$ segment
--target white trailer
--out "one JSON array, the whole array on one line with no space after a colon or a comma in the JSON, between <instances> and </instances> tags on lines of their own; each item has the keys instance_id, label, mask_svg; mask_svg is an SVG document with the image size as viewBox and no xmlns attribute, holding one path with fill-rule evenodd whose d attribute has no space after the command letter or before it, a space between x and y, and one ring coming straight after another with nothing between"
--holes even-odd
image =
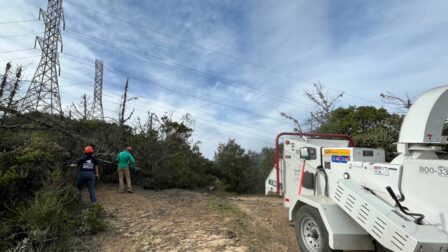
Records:
<instances>
[{"instance_id":1,"label":"white trailer","mask_svg":"<svg viewBox=\"0 0 448 252\"><path fill-rule=\"evenodd\" d=\"M442 134L447 119L448 109L448 85L427 91L413 104L403 121L397 146L398 156L390 163L386 163L384 149L378 149L353 147L349 136L342 135L285 133L278 134L276 145L276 164L266 182L266 194L273 192L283 195L285 207L289 208L289 220L295 222L296 235L301 251L306 252L343 250L392 251L423 251L448 252L448 154L445 150L448 137ZM279 157L279 142L283 138L283 157Z\"/></svg>"}]
</instances>

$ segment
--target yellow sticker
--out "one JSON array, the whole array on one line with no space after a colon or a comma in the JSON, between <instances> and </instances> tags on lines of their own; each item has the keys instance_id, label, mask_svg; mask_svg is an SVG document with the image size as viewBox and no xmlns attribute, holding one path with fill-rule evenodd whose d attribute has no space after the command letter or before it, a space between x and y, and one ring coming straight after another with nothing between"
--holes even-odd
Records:
<instances>
[{"instance_id":1,"label":"yellow sticker","mask_svg":"<svg viewBox=\"0 0 448 252\"><path fill-rule=\"evenodd\" d=\"M334 156L332 155L339 156L350 156L350 149L324 149L324 156Z\"/></svg>"}]
</instances>

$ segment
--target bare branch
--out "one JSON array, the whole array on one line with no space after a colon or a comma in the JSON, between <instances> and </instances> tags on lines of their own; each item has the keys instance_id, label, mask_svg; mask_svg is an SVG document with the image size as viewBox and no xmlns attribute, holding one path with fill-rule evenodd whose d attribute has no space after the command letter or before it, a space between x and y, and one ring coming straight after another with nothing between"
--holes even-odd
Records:
<instances>
[{"instance_id":1,"label":"bare branch","mask_svg":"<svg viewBox=\"0 0 448 252\"><path fill-rule=\"evenodd\" d=\"M296 132L303 133L301 124L300 124L298 120L287 114L283 112L279 112L281 116L285 118L286 119L291 120L294 124L295 128L294 126L294 131Z\"/></svg>"},{"instance_id":2,"label":"bare branch","mask_svg":"<svg viewBox=\"0 0 448 252\"><path fill-rule=\"evenodd\" d=\"M320 126L328 124L331 114L344 94L343 92L339 93L335 96L329 96L327 92L324 89L323 85L319 82L314 84L314 90L305 90L304 95L316 105L316 109L310 113L310 118L306 119L304 123L307 131L312 131ZM294 131L299 132L303 132L304 126L298 120L287 114L283 112L280 112L281 116L286 119L291 120L294 124Z\"/></svg>"},{"instance_id":3,"label":"bare branch","mask_svg":"<svg viewBox=\"0 0 448 252\"><path fill-rule=\"evenodd\" d=\"M405 98L401 98L397 96L390 92L385 92L387 93L381 93L380 96L382 99L383 103L401 107L406 109L407 111L411 107L412 103L407 93Z\"/></svg>"},{"instance_id":4,"label":"bare branch","mask_svg":"<svg viewBox=\"0 0 448 252\"><path fill-rule=\"evenodd\" d=\"M330 115L344 94L343 91L335 96L329 96L328 92L325 91L323 85L319 82L314 84L314 90L310 91L304 91L305 95L318 107L315 111L310 113L311 119L318 122L318 126L327 124L330 118Z\"/></svg>"},{"instance_id":5,"label":"bare branch","mask_svg":"<svg viewBox=\"0 0 448 252\"><path fill-rule=\"evenodd\" d=\"M82 99L79 104L79 108L74 104L72 102L72 106L74 110L75 116L76 117L83 119L81 120L86 120L90 118L90 112L89 108L90 106L90 102L87 96L84 94L82 97Z\"/></svg>"}]
</instances>

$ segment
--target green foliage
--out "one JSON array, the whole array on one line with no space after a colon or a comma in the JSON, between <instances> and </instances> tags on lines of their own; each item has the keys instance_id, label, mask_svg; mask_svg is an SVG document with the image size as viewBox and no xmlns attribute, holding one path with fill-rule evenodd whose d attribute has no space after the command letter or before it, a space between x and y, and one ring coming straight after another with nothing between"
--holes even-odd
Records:
<instances>
[{"instance_id":1,"label":"green foliage","mask_svg":"<svg viewBox=\"0 0 448 252\"><path fill-rule=\"evenodd\" d=\"M4 202L0 208L0 213L2 213L7 205L15 205L17 201L27 199L33 194L35 190L41 188L45 179L49 176L52 170L61 167L61 160L63 156L60 149L54 144L50 142L44 143L43 139L36 137L29 139L15 139L20 142L21 140L22 145L17 147L14 151L4 152L0 153L0 162L1 166L0 173L0 195Z\"/></svg>"},{"instance_id":2,"label":"green foliage","mask_svg":"<svg viewBox=\"0 0 448 252\"><path fill-rule=\"evenodd\" d=\"M128 143L134 148L139 172L132 170L133 182L149 189L182 188L201 188L214 184L218 178L223 180L228 190L240 193L254 193L263 191L264 180L272 167L273 151L265 148L262 153L246 152L234 142L218 150L218 158L213 162L205 158L199 150L198 144L191 141L192 130L192 119L187 115L180 121L173 121L168 114L156 120L147 127L133 128L128 126L98 121L68 119L35 112L27 115L31 118L42 120L44 124L20 117L9 116L3 123L14 127L0 127L0 196L2 200L0 207L0 250L37 251L69 250L76 243L75 236L100 232L105 229L104 210L99 204L83 211L77 204L78 194L70 180L74 178L75 169L68 166L82 156L83 147L93 142L96 146L96 155L100 160L100 173L103 182L117 182L115 159L116 155Z\"/></svg>"},{"instance_id":3,"label":"green foliage","mask_svg":"<svg viewBox=\"0 0 448 252\"><path fill-rule=\"evenodd\" d=\"M49 249L54 249L64 247L77 227L76 219L73 213L78 205L77 202L78 195L74 188L63 185L50 184L45 186L35 194L34 199L24 206L19 208L18 207L17 224L25 234L28 242L34 250L41 251Z\"/></svg>"},{"instance_id":4,"label":"green foliage","mask_svg":"<svg viewBox=\"0 0 448 252\"><path fill-rule=\"evenodd\" d=\"M315 131L319 133L339 133L352 135L358 147L380 147L385 149L386 153L386 159L391 160L394 156L396 149L395 143L398 141L399 133L403 117L396 114L390 114L385 108L377 108L370 106L361 106L359 107L351 106L347 108L338 108L331 112L329 122L325 125L323 125Z\"/></svg>"},{"instance_id":5,"label":"green foliage","mask_svg":"<svg viewBox=\"0 0 448 252\"><path fill-rule=\"evenodd\" d=\"M30 123L17 118L11 117L4 124L25 125L33 130L10 129L0 128L0 196L2 203L0 207L0 251L12 250L17 251L51 251L70 250L75 234L85 234L79 230L82 226L89 233L101 230L101 215L97 212L81 211L78 201L79 193L67 179L66 168L75 156L70 155L70 150L67 146L81 145L76 140ZM49 115L39 115L44 118ZM81 220L86 220L84 225Z\"/></svg>"},{"instance_id":6,"label":"green foliage","mask_svg":"<svg viewBox=\"0 0 448 252\"><path fill-rule=\"evenodd\" d=\"M104 208L100 205L99 204L95 204L89 208L84 211L81 224L78 231L81 234L95 234L99 232L104 231L106 227L106 225L103 218L105 216L105 212Z\"/></svg>"},{"instance_id":7,"label":"green foliage","mask_svg":"<svg viewBox=\"0 0 448 252\"><path fill-rule=\"evenodd\" d=\"M259 154L257 154L258 158L256 159L258 160L257 165L258 169L260 169L260 174L263 181L263 188L261 188L260 192L263 192L264 188L264 181L271 171L274 166L275 153L275 149L266 147L264 148L263 148ZM280 148L280 152L282 151L283 147L281 144Z\"/></svg>"},{"instance_id":8,"label":"green foliage","mask_svg":"<svg viewBox=\"0 0 448 252\"><path fill-rule=\"evenodd\" d=\"M175 122L166 115L161 118L158 130L153 130L143 131L130 137L129 143L135 147L135 157L141 170L139 173L134 173L137 178L136 182L149 189L183 188L190 189L204 187L212 183L215 180L212 174L213 166L212 162L203 157L196 144L191 144L189 139L193 130L188 125L192 123L187 115L182 122Z\"/></svg>"},{"instance_id":9,"label":"green foliage","mask_svg":"<svg viewBox=\"0 0 448 252\"><path fill-rule=\"evenodd\" d=\"M49 177L42 187L42 188L35 192L34 197L20 204L16 205L15 209L9 209L8 218L0 223L0 235L1 239L0 246L0 250L13 249L19 251L59 251L63 248L68 251L74 244L75 235L84 235L97 233L105 229L104 217L105 211L100 205L96 205L82 211L79 204L79 192L72 186L62 181L59 172L55 170Z\"/></svg>"},{"instance_id":10,"label":"green foliage","mask_svg":"<svg viewBox=\"0 0 448 252\"><path fill-rule=\"evenodd\" d=\"M249 151L248 153L232 139L230 139L227 144L220 144L215 155L216 173L218 177L222 179L226 187L226 190L241 193L259 193L263 191L264 187L264 180L272 167L271 151L268 149L264 149L261 154Z\"/></svg>"}]
</instances>

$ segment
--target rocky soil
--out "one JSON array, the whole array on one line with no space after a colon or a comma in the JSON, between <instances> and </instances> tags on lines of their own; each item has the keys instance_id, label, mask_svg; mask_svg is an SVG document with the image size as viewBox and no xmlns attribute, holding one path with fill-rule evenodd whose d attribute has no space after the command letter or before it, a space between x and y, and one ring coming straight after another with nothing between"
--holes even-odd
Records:
<instances>
[{"instance_id":1,"label":"rocky soil","mask_svg":"<svg viewBox=\"0 0 448 252\"><path fill-rule=\"evenodd\" d=\"M108 226L106 231L89 238L86 242L91 250L96 251L298 251L294 230L287 219L287 209L283 207L281 198L258 196L219 195L212 193L196 192L184 190L174 190L152 191L137 188L133 194L125 193L118 193L116 185L100 185L97 189L97 197L99 201L105 208L107 215L106 219Z\"/></svg>"}]
</instances>

